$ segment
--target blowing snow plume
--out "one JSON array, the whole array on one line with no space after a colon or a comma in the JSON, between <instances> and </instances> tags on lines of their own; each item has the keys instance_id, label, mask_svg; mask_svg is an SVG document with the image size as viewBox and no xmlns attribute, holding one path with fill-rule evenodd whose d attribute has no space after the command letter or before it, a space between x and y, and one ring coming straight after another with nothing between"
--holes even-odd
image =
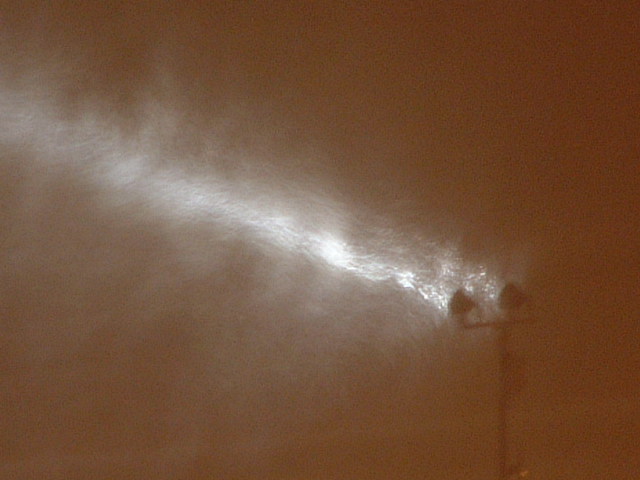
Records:
<instances>
[{"instance_id":1,"label":"blowing snow plume","mask_svg":"<svg viewBox=\"0 0 640 480\"><path fill-rule=\"evenodd\" d=\"M189 128L180 108L147 95L135 120L124 125L88 100L70 114L57 94L64 81L45 70L32 70L20 81L3 77L0 98L3 209L2 226L2 314L5 324L3 361L11 373L2 398L8 435L2 471L16 479L32 473L70 476L139 468L157 478L176 478L198 454L208 457L207 471L234 478L260 470L275 448L296 432L306 432L331 418L334 423L374 381L366 377L403 349L411 350L447 326L447 301L456 289L464 286L481 304L492 305L503 281L489 266L466 260L456 247L390 226L394 222L360 206L347 191L338 196L329 179L282 168L283 162L241 148L227 149L215 129ZM184 147L185 130L194 143Z\"/></svg>"}]
</instances>

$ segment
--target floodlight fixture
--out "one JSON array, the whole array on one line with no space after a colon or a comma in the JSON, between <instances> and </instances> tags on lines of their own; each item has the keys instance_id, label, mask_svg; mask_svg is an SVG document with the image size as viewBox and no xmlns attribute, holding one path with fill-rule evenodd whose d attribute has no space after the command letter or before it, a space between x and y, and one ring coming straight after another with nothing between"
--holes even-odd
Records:
<instances>
[{"instance_id":1,"label":"floodlight fixture","mask_svg":"<svg viewBox=\"0 0 640 480\"><path fill-rule=\"evenodd\" d=\"M465 290L461 288L456 291L451 298L449 304L449 310L452 315L458 317L463 317L467 315L472 310L477 307L477 303L469 296Z\"/></svg>"},{"instance_id":2,"label":"floodlight fixture","mask_svg":"<svg viewBox=\"0 0 640 480\"><path fill-rule=\"evenodd\" d=\"M518 286L510 282L505 285L500 294L498 300L498 305L504 312L513 312L518 310L524 306L529 300L528 295L523 292Z\"/></svg>"}]
</instances>

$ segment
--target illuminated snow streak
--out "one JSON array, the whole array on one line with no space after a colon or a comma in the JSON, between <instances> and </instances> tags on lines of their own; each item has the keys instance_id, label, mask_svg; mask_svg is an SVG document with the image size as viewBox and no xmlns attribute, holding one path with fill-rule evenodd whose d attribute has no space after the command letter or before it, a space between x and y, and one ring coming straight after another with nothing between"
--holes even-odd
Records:
<instances>
[{"instance_id":1,"label":"illuminated snow streak","mask_svg":"<svg viewBox=\"0 0 640 480\"><path fill-rule=\"evenodd\" d=\"M440 313L446 313L448 299L454 290L462 286L480 298L495 298L499 285L498 278L481 265L466 263L454 249L433 243L397 247L404 239L400 233L385 242L363 241L356 245L348 242L341 229L331 226L345 223L328 217L337 215L334 211L313 210L313 202L305 198L303 185L298 198L286 198L267 182L229 182L212 175L192 174L174 167L158 166L167 153L153 147L161 137L162 132L154 132L151 124L152 138L132 144L113 132L104 122L88 117L82 122L63 123L45 108L35 108L31 101L31 112L24 112L24 104L19 97L4 97L0 103L3 132L0 137L5 143L23 145L24 139L37 158L47 158L50 163L75 168L114 198L138 199L158 212L177 221L190 221L238 230L272 246L305 256L328 267L368 282L386 282L414 295L420 302ZM304 218L309 213L314 218Z\"/></svg>"},{"instance_id":2,"label":"illuminated snow streak","mask_svg":"<svg viewBox=\"0 0 640 480\"><path fill-rule=\"evenodd\" d=\"M138 159L104 166L97 180L115 190L133 188L144 193L146 199L167 214L180 218L186 217L232 228L243 228L252 235L272 245L306 256L323 264L366 281L391 283L418 296L441 313L446 313L448 301L453 291L462 286L482 298L495 298L499 283L480 265L467 265L455 251L433 244L421 244L423 251L414 251L412 256L385 254L386 245L351 245L337 232L310 227L296 211L296 205L284 205L279 201L277 192L257 193L258 199L214 178L190 177L177 170L149 174L150 169L141 168L142 160ZM408 259L414 265L406 265Z\"/></svg>"}]
</instances>

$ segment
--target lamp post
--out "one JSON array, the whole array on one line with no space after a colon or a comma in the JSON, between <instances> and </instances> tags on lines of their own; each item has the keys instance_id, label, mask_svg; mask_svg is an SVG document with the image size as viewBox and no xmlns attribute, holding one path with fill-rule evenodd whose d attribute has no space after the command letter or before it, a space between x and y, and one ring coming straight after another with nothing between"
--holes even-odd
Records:
<instances>
[{"instance_id":1,"label":"lamp post","mask_svg":"<svg viewBox=\"0 0 640 480\"><path fill-rule=\"evenodd\" d=\"M500 391L498 401L497 446L498 480L507 480L511 478L523 478L527 476L528 472L511 463L509 456L508 433L508 417L509 401L512 395L516 393L519 369L516 358L508 349L509 338L511 327L515 324L530 321L529 319L518 315L528 301L528 296L524 293L513 283L508 283L501 292L498 299L498 306L504 315L496 320L490 321L470 321L470 313L478 308L477 304L464 289L457 290L453 295L449 303L449 309L452 316L457 319L462 327L466 329L485 328L495 329L498 354Z\"/></svg>"}]
</instances>

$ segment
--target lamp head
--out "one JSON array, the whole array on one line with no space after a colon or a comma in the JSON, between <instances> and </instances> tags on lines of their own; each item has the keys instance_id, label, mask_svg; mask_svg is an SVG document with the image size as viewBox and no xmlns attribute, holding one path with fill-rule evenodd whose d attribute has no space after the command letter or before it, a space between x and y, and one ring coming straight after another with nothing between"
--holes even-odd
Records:
<instances>
[{"instance_id":1,"label":"lamp head","mask_svg":"<svg viewBox=\"0 0 640 480\"><path fill-rule=\"evenodd\" d=\"M513 283L507 283L502 290L498 299L498 304L501 309L508 312L512 312L518 310L529 301L529 297L520 288Z\"/></svg>"},{"instance_id":2,"label":"lamp head","mask_svg":"<svg viewBox=\"0 0 640 480\"><path fill-rule=\"evenodd\" d=\"M449 302L449 311L452 316L456 316L463 317L473 310L477 305L475 301L468 295L464 289L458 289L451 298Z\"/></svg>"}]
</instances>

